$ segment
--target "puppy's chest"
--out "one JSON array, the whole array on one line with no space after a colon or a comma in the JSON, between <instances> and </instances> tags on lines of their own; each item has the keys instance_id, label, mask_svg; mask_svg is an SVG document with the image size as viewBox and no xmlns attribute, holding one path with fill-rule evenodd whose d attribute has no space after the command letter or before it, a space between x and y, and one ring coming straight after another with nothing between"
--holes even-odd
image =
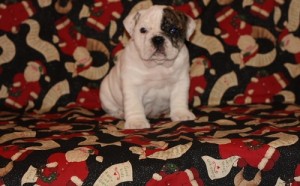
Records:
<instances>
[{"instance_id":1,"label":"puppy's chest","mask_svg":"<svg viewBox=\"0 0 300 186\"><path fill-rule=\"evenodd\" d=\"M144 95L146 96L150 96L152 97L153 95L165 97L166 96L171 92L173 85L173 83L167 84L168 83L152 82L148 82L148 84L146 85L144 85Z\"/></svg>"},{"instance_id":2,"label":"puppy's chest","mask_svg":"<svg viewBox=\"0 0 300 186\"><path fill-rule=\"evenodd\" d=\"M174 86L174 82L165 80L160 80L162 81L150 81L144 84L143 100L144 104L157 105L163 106L164 108L164 105L169 105L170 98L172 90Z\"/></svg>"},{"instance_id":3,"label":"puppy's chest","mask_svg":"<svg viewBox=\"0 0 300 186\"><path fill-rule=\"evenodd\" d=\"M176 76L174 72L162 71L158 72L160 73L150 73L146 75L145 74L143 78L142 88L143 86L145 91L144 94L145 96L154 97L160 97L165 98L163 97L168 97L173 88L176 84L178 80L178 76Z\"/></svg>"}]
</instances>

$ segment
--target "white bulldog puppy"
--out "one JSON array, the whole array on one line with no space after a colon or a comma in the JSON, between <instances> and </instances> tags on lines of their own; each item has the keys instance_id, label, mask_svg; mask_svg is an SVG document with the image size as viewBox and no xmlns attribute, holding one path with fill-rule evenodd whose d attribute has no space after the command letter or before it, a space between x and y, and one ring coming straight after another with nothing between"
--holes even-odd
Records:
<instances>
[{"instance_id":1,"label":"white bulldog puppy","mask_svg":"<svg viewBox=\"0 0 300 186\"><path fill-rule=\"evenodd\" d=\"M195 26L193 19L186 15L167 6L155 5L148 9L138 11L137 13L128 15L123 22L126 30L131 37L115 65L101 83L100 96L102 107L106 112L117 118L125 119L125 129L134 129L151 128L147 118L156 118L164 114L170 114L172 121L176 121L193 120L195 117L193 113L189 111L188 107L189 71L189 54L187 48L184 43L194 32Z\"/></svg>"}]
</instances>

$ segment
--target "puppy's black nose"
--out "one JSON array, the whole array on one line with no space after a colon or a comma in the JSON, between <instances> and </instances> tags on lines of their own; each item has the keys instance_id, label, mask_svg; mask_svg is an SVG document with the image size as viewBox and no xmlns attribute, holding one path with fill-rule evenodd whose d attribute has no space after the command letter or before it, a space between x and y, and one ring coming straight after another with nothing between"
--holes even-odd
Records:
<instances>
[{"instance_id":1,"label":"puppy's black nose","mask_svg":"<svg viewBox=\"0 0 300 186\"><path fill-rule=\"evenodd\" d=\"M157 48L158 48L163 44L165 40L164 37L160 36L154 36L152 39L153 45Z\"/></svg>"}]
</instances>

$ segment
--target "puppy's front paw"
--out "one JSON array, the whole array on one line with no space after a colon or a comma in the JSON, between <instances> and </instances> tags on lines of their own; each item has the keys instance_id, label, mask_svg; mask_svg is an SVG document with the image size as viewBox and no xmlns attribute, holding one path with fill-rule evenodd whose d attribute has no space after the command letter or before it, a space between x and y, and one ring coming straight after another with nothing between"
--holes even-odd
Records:
<instances>
[{"instance_id":1,"label":"puppy's front paw","mask_svg":"<svg viewBox=\"0 0 300 186\"><path fill-rule=\"evenodd\" d=\"M130 119L126 120L124 128L127 129L141 129L150 128L150 124L149 123L146 119L142 118L136 118L134 119Z\"/></svg>"},{"instance_id":2,"label":"puppy's front paw","mask_svg":"<svg viewBox=\"0 0 300 186\"><path fill-rule=\"evenodd\" d=\"M188 110L180 110L176 111L175 110L172 114L171 112L171 120L174 121L181 121L194 120L196 118L194 114L190 111Z\"/></svg>"}]
</instances>

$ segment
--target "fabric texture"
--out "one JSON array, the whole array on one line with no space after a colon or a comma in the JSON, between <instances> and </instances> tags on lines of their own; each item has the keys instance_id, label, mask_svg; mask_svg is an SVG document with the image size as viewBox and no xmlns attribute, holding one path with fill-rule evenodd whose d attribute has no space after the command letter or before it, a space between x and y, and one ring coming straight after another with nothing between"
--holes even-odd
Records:
<instances>
[{"instance_id":1,"label":"fabric texture","mask_svg":"<svg viewBox=\"0 0 300 186\"><path fill-rule=\"evenodd\" d=\"M92 1L60 1L24 1L1 3L1 20L0 27L1 41L0 102L3 107L26 111L45 112L56 111L63 107L79 106L95 110L101 109L98 94L101 81L107 73L128 39L123 27L122 22L126 15L161 2L151 1ZM195 19L197 25L195 33L187 44L190 51L191 61L191 72L190 103L195 107L202 105L270 103L299 103L299 53L299 18L298 1L284 2L272 0L268 1L249 1L245 0L240 2L224 1L217 2L203 1L172 1L164 3L172 6L176 9L183 11Z\"/></svg>"},{"instance_id":2,"label":"fabric texture","mask_svg":"<svg viewBox=\"0 0 300 186\"><path fill-rule=\"evenodd\" d=\"M295 105L283 105L279 106L263 105L243 105L245 106L201 107L193 110L197 117L196 121L180 122L172 122L168 119L151 120L152 128L143 130L123 130L124 122L105 115L98 117L99 113L89 111L81 108L77 108L53 114L26 114L20 117L18 113L7 112L2 113L0 129L0 180L2 184L9 185L96 185L191 185L195 182L199 185L242 185L246 183L253 185L276 185L288 184L299 185L300 149L300 126L299 121L300 107Z\"/></svg>"},{"instance_id":3,"label":"fabric texture","mask_svg":"<svg viewBox=\"0 0 300 186\"><path fill-rule=\"evenodd\" d=\"M300 185L300 121L300 27L300 0L294 0L200 0L141 1L123 0L7 0L0 2L0 185L146 185L150 186L161 185ZM129 39L122 24L122 20L130 13L152 6L154 4L166 4L191 16L196 21L196 31L186 43L190 53L190 77L189 104L197 118L193 121L179 122L171 122L169 118L162 118L150 120L152 128L143 130L123 130L124 121L113 118L102 111L99 96L99 88L102 80L111 68Z\"/></svg>"}]
</instances>

